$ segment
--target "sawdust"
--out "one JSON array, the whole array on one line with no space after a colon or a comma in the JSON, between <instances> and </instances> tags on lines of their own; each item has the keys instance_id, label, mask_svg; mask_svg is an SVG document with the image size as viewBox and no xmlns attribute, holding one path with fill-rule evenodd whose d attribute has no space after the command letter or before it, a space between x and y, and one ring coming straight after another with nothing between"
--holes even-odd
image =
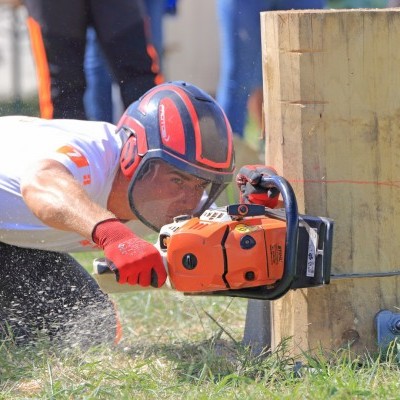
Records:
<instances>
[{"instance_id":1,"label":"sawdust","mask_svg":"<svg viewBox=\"0 0 400 400\"><path fill-rule=\"evenodd\" d=\"M0 290L0 337L12 337L16 344L27 345L33 345L42 340L50 340L53 345L65 348L87 347L104 343L113 343L115 339L117 322L115 308L108 296L103 293L90 275L74 258L67 254L47 251L21 248L0 243L0 251L4 265L8 268L2 268L0 272L0 279L2 283Z\"/></svg>"}]
</instances>

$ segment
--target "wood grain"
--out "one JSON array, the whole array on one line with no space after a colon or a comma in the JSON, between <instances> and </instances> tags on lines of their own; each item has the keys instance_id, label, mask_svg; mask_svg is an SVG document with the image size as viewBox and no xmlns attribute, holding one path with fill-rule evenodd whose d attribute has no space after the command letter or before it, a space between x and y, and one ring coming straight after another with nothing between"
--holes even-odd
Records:
<instances>
[{"instance_id":1,"label":"wood grain","mask_svg":"<svg viewBox=\"0 0 400 400\"><path fill-rule=\"evenodd\" d=\"M264 88L264 107L266 126L266 163L274 166L293 185L301 212L335 219L334 245L332 273L356 273L400 270L400 106L400 9L366 10L335 10L267 12L261 14ZM320 346L335 349L351 342L355 352L374 351L376 347L373 318L379 310L385 308L397 312L400 305L399 278L341 280L321 289L297 290L272 304L273 343L278 344L285 336L291 336L302 349L311 349Z\"/></svg>"}]
</instances>

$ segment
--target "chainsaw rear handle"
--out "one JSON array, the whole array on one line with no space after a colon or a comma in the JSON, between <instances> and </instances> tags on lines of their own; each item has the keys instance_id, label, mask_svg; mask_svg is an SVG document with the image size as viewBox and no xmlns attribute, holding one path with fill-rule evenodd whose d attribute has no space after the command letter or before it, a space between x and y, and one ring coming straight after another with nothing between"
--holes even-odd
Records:
<instances>
[{"instance_id":1,"label":"chainsaw rear handle","mask_svg":"<svg viewBox=\"0 0 400 400\"><path fill-rule=\"evenodd\" d=\"M99 275L108 274L114 274L117 279L117 276L115 272L116 268L115 267L111 261L105 258L98 258L94 260L95 270L96 268L95 273ZM151 281L150 285L154 288L158 288L158 278L157 274L153 268L151 271Z\"/></svg>"}]
</instances>

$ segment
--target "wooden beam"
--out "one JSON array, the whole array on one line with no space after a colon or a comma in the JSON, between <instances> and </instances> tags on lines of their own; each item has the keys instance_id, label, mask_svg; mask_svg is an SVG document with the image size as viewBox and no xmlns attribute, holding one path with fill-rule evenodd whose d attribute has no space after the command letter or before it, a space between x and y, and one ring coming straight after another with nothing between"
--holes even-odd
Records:
<instances>
[{"instance_id":1,"label":"wooden beam","mask_svg":"<svg viewBox=\"0 0 400 400\"><path fill-rule=\"evenodd\" d=\"M358 273L400 270L400 9L358 10L281 11L261 13L264 86L264 109L266 125L266 163L275 166L280 174L291 182L296 193L300 212L329 217L335 220L334 244L332 273ZM272 304L272 343L276 345L285 337L292 336L296 345L305 350L321 346L334 350L351 342L354 352L375 351L374 315L382 308L397 312L400 305L400 278L393 278L352 279L336 282L322 288L294 291Z\"/></svg>"}]
</instances>

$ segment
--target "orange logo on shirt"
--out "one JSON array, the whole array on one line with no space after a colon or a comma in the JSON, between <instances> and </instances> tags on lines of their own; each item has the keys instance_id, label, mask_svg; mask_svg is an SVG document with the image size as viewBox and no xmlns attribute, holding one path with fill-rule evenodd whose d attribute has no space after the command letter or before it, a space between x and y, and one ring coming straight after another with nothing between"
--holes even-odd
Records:
<instances>
[{"instance_id":1,"label":"orange logo on shirt","mask_svg":"<svg viewBox=\"0 0 400 400\"><path fill-rule=\"evenodd\" d=\"M83 185L89 185L91 182L91 178L90 174L87 174L83 176Z\"/></svg>"},{"instance_id":2,"label":"orange logo on shirt","mask_svg":"<svg viewBox=\"0 0 400 400\"><path fill-rule=\"evenodd\" d=\"M75 165L79 168L88 166L89 164L85 156L79 151L73 147L69 145L67 145L59 148L57 151L68 156Z\"/></svg>"}]
</instances>

